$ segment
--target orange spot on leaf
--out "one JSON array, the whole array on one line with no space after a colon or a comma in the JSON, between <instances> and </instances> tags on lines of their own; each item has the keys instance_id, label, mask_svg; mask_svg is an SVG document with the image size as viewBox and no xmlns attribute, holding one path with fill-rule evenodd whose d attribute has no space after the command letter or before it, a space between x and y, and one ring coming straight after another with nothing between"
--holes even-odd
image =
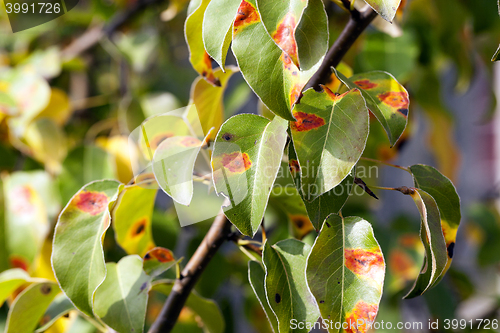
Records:
<instances>
[{"instance_id":1,"label":"orange spot on leaf","mask_svg":"<svg viewBox=\"0 0 500 333\"><path fill-rule=\"evenodd\" d=\"M378 311L378 305L374 304L369 304L363 301L358 301L351 312L347 313L346 318L347 327L344 332L351 333L364 333L368 331L369 326L368 324L374 321Z\"/></svg>"},{"instance_id":2,"label":"orange spot on leaf","mask_svg":"<svg viewBox=\"0 0 500 333\"><path fill-rule=\"evenodd\" d=\"M294 84L292 88L290 94L290 106L292 106L299 98L300 97L303 85L301 84Z\"/></svg>"},{"instance_id":3,"label":"orange spot on leaf","mask_svg":"<svg viewBox=\"0 0 500 333\"><path fill-rule=\"evenodd\" d=\"M178 143L182 146L187 147L195 147L200 146L201 142L201 141L195 138L189 137L185 137Z\"/></svg>"},{"instance_id":4,"label":"orange spot on leaf","mask_svg":"<svg viewBox=\"0 0 500 333\"><path fill-rule=\"evenodd\" d=\"M162 263L173 261L175 260L171 251L167 249L159 247L156 247L151 250L145 255L144 259L147 260L152 260L154 259Z\"/></svg>"},{"instance_id":5,"label":"orange spot on leaf","mask_svg":"<svg viewBox=\"0 0 500 333\"><path fill-rule=\"evenodd\" d=\"M130 229L132 239L133 238L134 238L144 234L147 225L148 219L145 217L143 217L133 224Z\"/></svg>"},{"instance_id":6,"label":"orange spot on leaf","mask_svg":"<svg viewBox=\"0 0 500 333\"><path fill-rule=\"evenodd\" d=\"M241 173L247 170L251 167L252 163L247 153L234 152L229 154L223 154L221 161L222 166L232 172L237 173Z\"/></svg>"},{"instance_id":7,"label":"orange spot on leaf","mask_svg":"<svg viewBox=\"0 0 500 333\"><path fill-rule=\"evenodd\" d=\"M366 90L371 89L372 89L378 86L378 84L371 82L367 79L362 80L354 81L355 84L362 89Z\"/></svg>"},{"instance_id":8,"label":"orange spot on leaf","mask_svg":"<svg viewBox=\"0 0 500 333\"><path fill-rule=\"evenodd\" d=\"M154 136L149 142L150 142L150 146L152 149L156 149L161 143L162 142L168 138L173 137L174 135L174 134L170 132L165 132L167 133L161 133Z\"/></svg>"},{"instance_id":9,"label":"orange spot on leaf","mask_svg":"<svg viewBox=\"0 0 500 333\"><path fill-rule=\"evenodd\" d=\"M293 131L302 132L321 127L321 126L325 125L324 119L320 117L313 114L309 114L302 112L294 112L294 117L298 120L291 123L291 127Z\"/></svg>"},{"instance_id":10,"label":"orange spot on leaf","mask_svg":"<svg viewBox=\"0 0 500 333\"><path fill-rule=\"evenodd\" d=\"M345 263L346 267L356 274L367 278L375 281L376 284L381 288L383 283L384 277L384 262L383 257L381 253L378 249L371 251L358 248L354 249L345 249Z\"/></svg>"},{"instance_id":11,"label":"orange spot on leaf","mask_svg":"<svg viewBox=\"0 0 500 333\"><path fill-rule=\"evenodd\" d=\"M289 160L289 167L290 171L294 177L297 173L301 172L300 171L300 166L298 161L294 159L290 159L292 160Z\"/></svg>"},{"instance_id":12,"label":"orange spot on leaf","mask_svg":"<svg viewBox=\"0 0 500 333\"><path fill-rule=\"evenodd\" d=\"M236 17L234 23L234 34L241 30L245 27L252 24L260 21L260 17L255 7L247 1L243 0L238 8Z\"/></svg>"},{"instance_id":13,"label":"orange spot on leaf","mask_svg":"<svg viewBox=\"0 0 500 333\"><path fill-rule=\"evenodd\" d=\"M413 259L406 253L400 250L393 250L389 256L389 266L392 272L395 276L399 276L403 278L408 280L412 279L415 274L415 263Z\"/></svg>"},{"instance_id":14,"label":"orange spot on leaf","mask_svg":"<svg viewBox=\"0 0 500 333\"><path fill-rule=\"evenodd\" d=\"M91 215L96 215L102 213L107 207L109 200L108 196L103 193L99 192L88 191L84 190L75 196L71 204L77 207L76 208L82 211Z\"/></svg>"},{"instance_id":15,"label":"orange spot on leaf","mask_svg":"<svg viewBox=\"0 0 500 333\"><path fill-rule=\"evenodd\" d=\"M273 33L272 37L276 43L287 55L291 57L294 63L298 66L298 61L297 44L295 38L296 19L293 14L290 12L285 15L282 21L278 23L277 30Z\"/></svg>"},{"instance_id":16,"label":"orange spot on leaf","mask_svg":"<svg viewBox=\"0 0 500 333\"><path fill-rule=\"evenodd\" d=\"M409 103L407 95L405 92L388 92L380 94L379 93L378 97L382 102L392 107L400 109L407 109Z\"/></svg>"},{"instance_id":17,"label":"orange spot on leaf","mask_svg":"<svg viewBox=\"0 0 500 333\"><path fill-rule=\"evenodd\" d=\"M11 191L9 196L10 200L10 204L12 211L16 214L32 214L35 210L35 206L33 203L34 190L27 185L23 185L25 186L20 186L15 188Z\"/></svg>"},{"instance_id":18,"label":"orange spot on leaf","mask_svg":"<svg viewBox=\"0 0 500 333\"><path fill-rule=\"evenodd\" d=\"M28 271L29 265L27 261L27 260L22 257L14 255L13 255L9 257L10 266L13 268L19 268L25 270L23 271Z\"/></svg>"}]
</instances>

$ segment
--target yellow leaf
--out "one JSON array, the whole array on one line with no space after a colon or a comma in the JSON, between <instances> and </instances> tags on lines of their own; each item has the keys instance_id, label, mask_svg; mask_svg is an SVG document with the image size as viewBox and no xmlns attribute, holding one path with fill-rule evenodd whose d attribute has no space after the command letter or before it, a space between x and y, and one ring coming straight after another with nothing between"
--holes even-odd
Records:
<instances>
[{"instance_id":1,"label":"yellow leaf","mask_svg":"<svg viewBox=\"0 0 500 333\"><path fill-rule=\"evenodd\" d=\"M35 119L46 118L50 118L57 124L61 126L65 124L70 116L72 111L69 99L65 92L57 88L52 88L50 97L49 102L45 108L35 117Z\"/></svg>"},{"instance_id":2,"label":"yellow leaf","mask_svg":"<svg viewBox=\"0 0 500 333\"><path fill-rule=\"evenodd\" d=\"M114 136L107 138L101 137L96 140L97 147L98 146L106 151L114 157L115 165L116 169L115 170L117 179L126 184L133 178L133 173L131 167L128 151L128 138L125 136Z\"/></svg>"}]
</instances>

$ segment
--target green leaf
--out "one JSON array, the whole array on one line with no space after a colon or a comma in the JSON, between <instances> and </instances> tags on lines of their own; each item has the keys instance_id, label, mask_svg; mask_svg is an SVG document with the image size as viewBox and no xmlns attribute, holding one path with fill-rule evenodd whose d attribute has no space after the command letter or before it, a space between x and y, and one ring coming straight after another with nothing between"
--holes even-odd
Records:
<instances>
[{"instance_id":1,"label":"green leaf","mask_svg":"<svg viewBox=\"0 0 500 333\"><path fill-rule=\"evenodd\" d=\"M322 60L328 48L328 21L322 0L293 1L293 0L280 1L268 0L257 0L258 10L261 16L263 24L269 34L280 49L287 54L298 68L307 70Z\"/></svg>"},{"instance_id":2,"label":"green leaf","mask_svg":"<svg viewBox=\"0 0 500 333\"><path fill-rule=\"evenodd\" d=\"M266 241L263 252L263 258L266 274L265 284L268 301L271 308L276 315L279 325L279 332L308 332L310 329L292 329L291 324L292 320L305 323L305 325L313 325L318 319L320 314L316 302L307 285L305 273L306 261L310 251L310 246L295 239L289 239L278 242L272 247Z\"/></svg>"},{"instance_id":3,"label":"green leaf","mask_svg":"<svg viewBox=\"0 0 500 333\"><path fill-rule=\"evenodd\" d=\"M355 168L353 168L351 173L338 185L327 192L321 195L314 200L310 202L304 199L301 190L300 194L310 220L315 229L319 232L326 218L331 214L337 214L342 208L349 197L354 183ZM300 168L294 146L291 140L288 147L289 169L290 173L294 179L297 189L301 189Z\"/></svg>"},{"instance_id":4,"label":"green leaf","mask_svg":"<svg viewBox=\"0 0 500 333\"><path fill-rule=\"evenodd\" d=\"M267 107L274 113L287 120L294 120L290 110L300 96L301 90L320 64L320 62L306 71L300 71L289 56L280 49L268 34L261 21L254 0L244 1L240 5L233 28L233 35L232 50L235 56L244 79ZM258 42L258 47L253 46Z\"/></svg>"},{"instance_id":5,"label":"green leaf","mask_svg":"<svg viewBox=\"0 0 500 333\"><path fill-rule=\"evenodd\" d=\"M49 281L32 284L22 292L21 292L11 306L9 311L5 333L29 333L34 332L44 313L58 293L61 291L57 284Z\"/></svg>"},{"instance_id":6,"label":"green leaf","mask_svg":"<svg viewBox=\"0 0 500 333\"><path fill-rule=\"evenodd\" d=\"M494 54L491 61L496 61L500 60L500 45Z\"/></svg>"},{"instance_id":7,"label":"green leaf","mask_svg":"<svg viewBox=\"0 0 500 333\"><path fill-rule=\"evenodd\" d=\"M160 247L155 247L146 253L143 260L143 268L146 273L153 278L154 277L158 276L169 269L177 263L172 252L168 249Z\"/></svg>"},{"instance_id":8,"label":"green leaf","mask_svg":"<svg viewBox=\"0 0 500 333\"><path fill-rule=\"evenodd\" d=\"M28 270L38 254L49 231L49 217L48 212L54 213L54 208L59 210L59 203L54 197L52 180L48 174L42 171L36 171L32 172L16 172L4 177L4 195L6 208L5 213L5 222L6 242L9 260L11 267L21 268Z\"/></svg>"},{"instance_id":9,"label":"green leaf","mask_svg":"<svg viewBox=\"0 0 500 333\"><path fill-rule=\"evenodd\" d=\"M104 279L106 274L102 241L103 236L109 225L110 215L108 206L115 200L120 190L120 182L105 180L93 182L84 186L71 200L63 210L56 225L51 260L54 273L62 289L79 310L87 315L92 316L94 292Z\"/></svg>"},{"instance_id":10,"label":"green leaf","mask_svg":"<svg viewBox=\"0 0 500 333\"><path fill-rule=\"evenodd\" d=\"M196 109L203 131L207 135L213 126L214 128L213 135L216 135L222 124L224 119L224 108L223 97L228 83L233 74L237 72L238 68L234 66L228 66L224 74L221 69L214 70L214 75L219 81L221 86L214 86L199 77L194 81L191 87L190 101Z\"/></svg>"},{"instance_id":11,"label":"green leaf","mask_svg":"<svg viewBox=\"0 0 500 333\"><path fill-rule=\"evenodd\" d=\"M421 271L411 290L404 298L411 298L422 295L426 291L435 284L444 272L448 259L445 241L441 227L441 220L439 210L435 200L426 192L420 189L412 189L411 195L416 204L421 216L421 225L420 236L425 248L426 255L424 261Z\"/></svg>"},{"instance_id":12,"label":"green leaf","mask_svg":"<svg viewBox=\"0 0 500 333\"><path fill-rule=\"evenodd\" d=\"M365 2L369 5L383 18L387 21L391 23L392 23L398 8L400 4L401 0L365 0Z\"/></svg>"},{"instance_id":13,"label":"green leaf","mask_svg":"<svg viewBox=\"0 0 500 333\"><path fill-rule=\"evenodd\" d=\"M248 276L250 284L265 313L270 323L273 332L278 333L278 322L276 317L268 302L264 285L265 281L265 273L264 269L260 263L252 260L248 262Z\"/></svg>"},{"instance_id":14,"label":"green leaf","mask_svg":"<svg viewBox=\"0 0 500 333\"><path fill-rule=\"evenodd\" d=\"M446 267L442 274L446 273L450 266L452 261L456 239L457 231L461 220L460 203L460 199L454 186L450 180L433 167L425 165L414 165L409 168L413 176L416 187L428 193L435 201L439 210L441 222L441 228L443 232L447 250L448 260Z\"/></svg>"},{"instance_id":15,"label":"green leaf","mask_svg":"<svg viewBox=\"0 0 500 333\"><path fill-rule=\"evenodd\" d=\"M220 309L215 301L199 296L197 292L193 290L186 300L185 306L189 308L199 316L208 332L209 333L223 333L225 330L225 322ZM173 287L173 282L169 280L160 280L152 284L152 290L160 292L166 295L169 295Z\"/></svg>"},{"instance_id":16,"label":"green leaf","mask_svg":"<svg viewBox=\"0 0 500 333\"><path fill-rule=\"evenodd\" d=\"M330 325L329 332L336 332L340 330L331 328L340 325L356 325L358 320L363 320L364 324L351 331L363 332L367 331L366 323L374 322L377 314L382 293L385 271L384 259L380 248L375 238L370 223L358 217L348 217L343 220L339 215L331 215L324 224L318 237L315 242L308 258L306 272L308 284L311 291L318 303L322 318L329 321Z\"/></svg>"},{"instance_id":17,"label":"green leaf","mask_svg":"<svg viewBox=\"0 0 500 333\"><path fill-rule=\"evenodd\" d=\"M112 223L117 243L129 254L136 254L143 256L155 245L152 234L152 216L157 190L146 188L139 186L132 186L124 189L119 195L112 213Z\"/></svg>"},{"instance_id":18,"label":"green leaf","mask_svg":"<svg viewBox=\"0 0 500 333\"><path fill-rule=\"evenodd\" d=\"M202 31L204 14L210 0L197 0L191 1L189 9L193 11L189 12L185 22L185 36L189 49L190 55L189 59L194 69L211 84L216 85L220 85L213 73L210 56L205 50L203 42Z\"/></svg>"},{"instance_id":19,"label":"green leaf","mask_svg":"<svg viewBox=\"0 0 500 333\"><path fill-rule=\"evenodd\" d=\"M334 94L325 86L322 92L317 92L312 89L306 90L300 102L294 109L294 115L298 120L291 124L291 132L301 171L301 187L305 200L311 201L339 185L349 174L363 152L368 135L368 111L359 90L353 89L341 95Z\"/></svg>"},{"instance_id":20,"label":"green leaf","mask_svg":"<svg viewBox=\"0 0 500 333\"><path fill-rule=\"evenodd\" d=\"M226 57L232 38L232 29L238 8L242 0L212 0L208 5L205 12L203 20L203 40L205 49L210 56L217 62L220 67L224 70Z\"/></svg>"},{"instance_id":21,"label":"green leaf","mask_svg":"<svg viewBox=\"0 0 500 333\"><path fill-rule=\"evenodd\" d=\"M41 320L40 327L34 332L38 333L44 332L55 323L58 319L67 314L71 311L75 309L74 305L71 302L64 294L60 294L55 298L47 309L42 317L42 322Z\"/></svg>"},{"instance_id":22,"label":"green leaf","mask_svg":"<svg viewBox=\"0 0 500 333\"><path fill-rule=\"evenodd\" d=\"M107 273L105 279L95 292L94 310L95 314L101 318L103 322L115 330L122 333L129 332L143 332L151 279L142 269L142 261L140 257L135 255L131 255L122 258L118 263L106 263L106 269Z\"/></svg>"},{"instance_id":23,"label":"green leaf","mask_svg":"<svg viewBox=\"0 0 500 333\"><path fill-rule=\"evenodd\" d=\"M340 73L335 71L338 78L351 89L358 88L361 92L369 109L377 118L384 128L388 136L392 147L396 143L406 127L409 107L409 97L406 90L393 76L388 73L377 71L355 75L348 79Z\"/></svg>"},{"instance_id":24,"label":"green leaf","mask_svg":"<svg viewBox=\"0 0 500 333\"><path fill-rule=\"evenodd\" d=\"M221 128L215 141L212 157L213 178L216 191L229 199L230 205L224 208L225 213L229 220L245 235L252 236L256 233L264 215L270 193L281 163L282 154L287 138L287 121L277 116L271 121L263 117L251 114L241 114L228 119Z\"/></svg>"},{"instance_id":25,"label":"green leaf","mask_svg":"<svg viewBox=\"0 0 500 333\"><path fill-rule=\"evenodd\" d=\"M18 268L13 268L15 269L10 269L5 271L0 274L0 307L10 295L21 286L26 283L30 280L30 276L27 272L23 270Z\"/></svg>"}]
</instances>

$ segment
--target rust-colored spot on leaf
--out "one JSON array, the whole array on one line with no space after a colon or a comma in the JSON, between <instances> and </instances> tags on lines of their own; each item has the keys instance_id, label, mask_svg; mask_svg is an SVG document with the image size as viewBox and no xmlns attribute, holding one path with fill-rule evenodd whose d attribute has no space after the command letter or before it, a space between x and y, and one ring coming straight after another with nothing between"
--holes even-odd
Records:
<instances>
[{"instance_id":1,"label":"rust-colored spot on leaf","mask_svg":"<svg viewBox=\"0 0 500 333\"><path fill-rule=\"evenodd\" d=\"M201 145L201 141L195 138L191 137L185 137L187 138L183 138L179 143L181 146L188 147L197 147Z\"/></svg>"},{"instance_id":2,"label":"rust-colored spot on leaf","mask_svg":"<svg viewBox=\"0 0 500 333\"><path fill-rule=\"evenodd\" d=\"M222 136L223 140L228 141L229 141L234 138L234 135L230 133L224 133Z\"/></svg>"},{"instance_id":3,"label":"rust-colored spot on leaf","mask_svg":"<svg viewBox=\"0 0 500 333\"><path fill-rule=\"evenodd\" d=\"M234 33L241 31L245 27L260 21L260 17L255 7L247 1L243 0L238 8L236 17L234 23Z\"/></svg>"},{"instance_id":4,"label":"rust-colored spot on leaf","mask_svg":"<svg viewBox=\"0 0 500 333\"><path fill-rule=\"evenodd\" d=\"M374 321L378 311L378 305L374 304L369 304L361 300L357 302L352 311L346 314L346 327L345 332L350 333L366 333L370 325Z\"/></svg>"},{"instance_id":5,"label":"rust-colored spot on leaf","mask_svg":"<svg viewBox=\"0 0 500 333\"><path fill-rule=\"evenodd\" d=\"M221 86L220 80L217 78L215 76L212 69L212 60L209 55L206 51L204 51L203 62L203 67L207 69L202 72L202 75L207 81L216 86Z\"/></svg>"},{"instance_id":6,"label":"rust-colored spot on leaf","mask_svg":"<svg viewBox=\"0 0 500 333\"><path fill-rule=\"evenodd\" d=\"M314 230L314 228L308 216L306 215L289 215L289 217L295 228L297 232L296 238L301 239Z\"/></svg>"},{"instance_id":7,"label":"rust-colored spot on leaf","mask_svg":"<svg viewBox=\"0 0 500 333\"><path fill-rule=\"evenodd\" d=\"M133 224L130 229L131 231L131 237L134 238L143 234L144 233L146 228L147 222L148 221L146 217L143 217Z\"/></svg>"},{"instance_id":8,"label":"rust-colored spot on leaf","mask_svg":"<svg viewBox=\"0 0 500 333\"><path fill-rule=\"evenodd\" d=\"M9 257L10 266L13 268L19 268L25 270L23 271L28 271L29 266L27 260L19 256L13 255Z\"/></svg>"},{"instance_id":9,"label":"rust-colored spot on leaf","mask_svg":"<svg viewBox=\"0 0 500 333\"><path fill-rule=\"evenodd\" d=\"M291 106L296 103L299 99L301 94L303 85L301 84L294 84L291 90L290 95L290 104Z\"/></svg>"},{"instance_id":10,"label":"rust-colored spot on leaf","mask_svg":"<svg viewBox=\"0 0 500 333\"><path fill-rule=\"evenodd\" d=\"M174 136L174 134L170 132L165 132L167 133L160 133L156 135L150 140L149 139L150 145L150 147L153 149L157 149L158 146L165 140L169 138Z\"/></svg>"},{"instance_id":11,"label":"rust-colored spot on leaf","mask_svg":"<svg viewBox=\"0 0 500 333\"><path fill-rule=\"evenodd\" d=\"M9 200L10 206L12 210L15 214L30 214L34 212L36 208L33 203L34 195L34 191L31 187L27 185L23 185L15 188L10 192L9 196Z\"/></svg>"},{"instance_id":12,"label":"rust-colored spot on leaf","mask_svg":"<svg viewBox=\"0 0 500 333\"><path fill-rule=\"evenodd\" d=\"M292 159L290 160L289 161L289 168L292 175L294 176L300 172L300 166L298 160Z\"/></svg>"},{"instance_id":13,"label":"rust-colored spot on leaf","mask_svg":"<svg viewBox=\"0 0 500 333\"><path fill-rule=\"evenodd\" d=\"M294 63L298 66L298 61L297 44L295 38L296 20L292 12L288 12L285 16L282 21L278 23L276 31L272 35L272 37L276 43L287 55L291 57Z\"/></svg>"},{"instance_id":14,"label":"rust-colored spot on leaf","mask_svg":"<svg viewBox=\"0 0 500 333\"><path fill-rule=\"evenodd\" d=\"M52 291L52 287L48 284L43 284L42 286L41 284L40 290L43 295L48 295Z\"/></svg>"},{"instance_id":15,"label":"rust-colored spot on leaf","mask_svg":"<svg viewBox=\"0 0 500 333\"><path fill-rule=\"evenodd\" d=\"M253 165L247 153L234 152L229 154L223 154L221 159L221 163L223 167L234 173L241 173L249 169Z\"/></svg>"},{"instance_id":16,"label":"rust-colored spot on leaf","mask_svg":"<svg viewBox=\"0 0 500 333\"><path fill-rule=\"evenodd\" d=\"M327 86L321 85L321 87L326 93L331 100L335 102L343 98L349 91L346 92L342 94L335 93L328 88Z\"/></svg>"},{"instance_id":17,"label":"rust-colored spot on leaf","mask_svg":"<svg viewBox=\"0 0 500 333\"><path fill-rule=\"evenodd\" d=\"M378 86L378 84L371 82L367 79L362 80L354 81L355 84L362 89L367 90L372 89Z\"/></svg>"},{"instance_id":18,"label":"rust-colored spot on leaf","mask_svg":"<svg viewBox=\"0 0 500 333\"><path fill-rule=\"evenodd\" d=\"M325 123L324 119L320 117L313 114L309 114L302 112L294 112L294 117L298 120L291 123L291 127L293 131L301 132L310 130L318 128L326 124Z\"/></svg>"},{"instance_id":19,"label":"rust-colored spot on leaf","mask_svg":"<svg viewBox=\"0 0 500 333\"><path fill-rule=\"evenodd\" d=\"M75 196L71 204L77 207L76 208L82 211L91 215L96 215L102 213L106 209L109 200L108 196L101 192L97 192L89 191L84 190Z\"/></svg>"},{"instance_id":20,"label":"rust-colored spot on leaf","mask_svg":"<svg viewBox=\"0 0 500 333\"><path fill-rule=\"evenodd\" d=\"M159 247L156 247L151 250L145 255L144 259L147 260L151 260L155 259L160 262L162 263L174 261L175 259L173 256L171 251L167 249Z\"/></svg>"},{"instance_id":21,"label":"rust-colored spot on leaf","mask_svg":"<svg viewBox=\"0 0 500 333\"><path fill-rule=\"evenodd\" d=\"M154 176L154 173L145 173L138 175L135 180L135 182L136 184L141 183L152 183L157 180L156 179Z\"/></svg>"},{"instance_id":22,"label":"rust-colored spot on leaf","mask_svg":"<svg viewBox=\"0 0 500 333\"><path fill-rule=\"evenodd\" d=\"M357 248L355 249L345 249L345 263L346 267L356 274L367 278L372 280L381 288L383 283L384 277L384 262L382 254L380 250L376 249L372 251Z\"/></svg>"},{"instance_id":23,"label":"rust-colored spot on leaf","mask_svg":"<svg viewBox=\"0 0 500 333\"><path fill-rule=\"evenodd\" d=\"M399 276L403 278L408 280L412 279L415 274L416 274L415 269L418 273L418 268L415 263L411 256L403 251L397 249L390 252L389 258L389 267L392 272L395 276Z\"/></svg>"},{"instance_id":24,"label":"rust-colored spot on leaf","mask_svg":"<svg viewBox=\"0 0 500 333\"><path fill-rule=\"evenodd\" d=\"M378 95L378 98L384 103L392 107L399 109L407 109L409 104L408 98L406 93L404 92L394 92L390 91L392 92L386 92Z\"/></svg>"}]
</instances>

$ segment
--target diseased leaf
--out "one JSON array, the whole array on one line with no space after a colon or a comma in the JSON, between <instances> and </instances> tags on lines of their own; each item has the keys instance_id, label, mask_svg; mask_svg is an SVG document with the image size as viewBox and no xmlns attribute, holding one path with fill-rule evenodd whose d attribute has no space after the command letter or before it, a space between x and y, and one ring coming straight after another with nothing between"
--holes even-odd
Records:
<instances>
[{"instance_id":1,"label":"diseased leaf","mask_svg":"<svg viewBox=\"0 0 500 333\"><path fill-rule=\"evenodd\" d=\"M199 316L208 333L223 333L225 330L225 322L220 309L215 301L199 296L197 292L193 290L186 300L185 306L189 308ZM152 290L160 292L166 295L169 295L173 286L173 282L169 280L160 280L153 283Z\"/></svg>"},{"instance_id":2,"label":"diseased leaf","mask_svg":"<svg viewBox=\"0 0 500 333\"><path fill-rule=\"evenodd\" d=\"M412 189L411 195L416 204L421 216L421 224L420 237L424 245L426 254L421 271L409 293L403 298L412 298L421 295L436 283L444 272L448 259L446 246L441 225L441 220L439 210L435 200L426 192L420 189Z\"/></svg>"},{"instance_id":3,"label":"diseased leaf","mask_svg":"<svg viewBox=\"0 0 500 333\"><path fill-rule=\"evenodd\" d=\"M285 119L293 121L294 119L290 111L292 107L299 98L301 90L320 64L319 62L306 71L300 71L289 56L278 47L267 32L262 23L254 0L242 0L233 28L233 36L232 49L244 79L267 107L274 113ZM258 47L253 46L258 40Z\"/></svg>"},{"instance_id":4,"label":"diseased leaf","mask_svg":"<svg viewBox=\"0 0 500 333\"><path fill-rule=\"evenodd\" d=\"M5 333L29 333L34 332L44 313L58 293L60 293L60 288L56 283L50 282L37 282L39 283L34 283L19 294L11 306L9 311Z\"/></svg>"},{"instance_id":5,"label":"diseased leaf","mask_svg":"<svg viewBox=\"0 0 500 333\"><path fill-rule=\"evenodd\" d=\"M223 70L225 69L225 62L227 54L232 38L232 28L241 0L212 0L208 5L205 12L203 20L203 40L205 49L210 56L214 59Z\"/></svg>"},{"instance_id":6,"label":"diseased leaf","mask_svg":"<svg viewBox=\"0 0 500 333\"><path fill-rule=\"evenodd\" d=\"M102 242L103 236L109 225L110 219L110 213L108 207L116 198L120 190L120 183L108 180L93 182L84 186L71 200L63 210L56 225L53 244L52 261L53 270L61 288L79 310L89 316L93 316L93 300L95 291L105 278L106 272Z\"/></svg>"},{"instance_id":7,"label":"diseased leaf","mask_svg":"<svg viewBox=\"0 0 500 333\"><path fill-rule=\"evenodd\" d=\"M204 80L198 77L193 83L191 89L190 103L196 108L204 134L207 135L212 127L214 127L213 136L215 136L223 123L224 117L224 106L223 99L225 90L228 82L232 75L238 71L238 68L232 66L228 66L224 74L221 69L214 70L214 75L219 81L221 86L214 86L208 83Z\"/></svg>"},{"instance_id":8,"label":"diseased leaf","mask_svg":"<svg viewBox=\"0 0 500 333\"><path fill-rule=\"evenodd\" d=\"M413 176L416 187L428 193L435 201L439 210L441 222L441 226L446 245L448 261L445 268L442 273L442 277L449 268L451 264L453 256L457 231L461 220L460 203L460 199L452 182L433 167L425 165L414 165L409 168Z\"/></svg>"},{"instance_id":9,"label":"diseased leaf","mask_svg":"<svg viewBox=\"0 0 500 333\"><path fill-rule=\"evenodd\" d=\"M48 330L58 319L67 314L71 311L75 309L74 305L71 302L64 294L60 294L54 299L47 309L43 315L41 320L39 324L40 327L34 333L44 332Z\"/></svg>"},{"instance_id":10,"label":"diseased leaf","mask_svg":"<svg viewBox=\"0 0 500 333\"><path fill-rule=\"evenodd\" d=\"M373 323L377 314L382 293L385 273L385 262L380 248L375 238L370 223L358 217L348 217L344 219L337 215L331 215L324 224L314 244L307 261L306 273L308 285L318 304L322 318L330 322L329 332L339 332L334 327L340 325L345 325L353 332L367 332L369 323Z\"/></svg>"},{"instance_id":11,"label":"diseased leaf","mask_svg":"<svg viewBox=\"0 0 500 333\"><path fill-rule=\"evenodd\" d=\"M294 115L298 121L290 124L291 132L301 172L301 188L305 200L311 201L339 185L349 174L363 152L368 135L368 111L359 90L353 89L341 95L335 94L325 87L322 92L317 92L312 89L306 90L300 102L294 109Z\"/></svg>"},{"instance_id":12,"label":"diseased leaf","mask_svg":"<svg viewBox=\"0 0 500 333\"><path fill-rule=\"evenodd\" d=\"M304 325L313 325L318 319L320 314L316 302L307 285L305 273L306 261L310 251L310 246L295 239L288 239L279 242L272 246L265 242L263 253L263 258L266 274L265 282L267 298L270 306L276 315L279 324L279 332L307 332L310 330L303 328L292 329L291 321L295 319L298 322L306 323Z\"/></svg>"},{"instance_id":13,"label":"diseased leaf","mask_svg":"<svg viewBox=\"0 0 500 333\"><path fill-rule=\"evenodd\" d=\"M402 0L365 0L365 2L369 5L383 18L387 21L392 23L393 20L401 1Z\"/></svg>"},{"instance_id":14,"label":"diseased leaf","mask_svg":"<svg viewBox=\"0 0 500 333\"><path fill-rule=\"evenodd\" d=\"M321 228L323 223L330 214L337 214L348 199L351 192L354 181L355 169L353 168L352 172L338 185L327 192L321 195L312 201L302 200L305 206L307 213L312 224L318 232ZM289 169L290 173L294 179L297 189L301 189L300 168L294 146L291 140L288 147ZM302 190L301 192L300 190L301 198L303 198Z\"/></svg>"},{"instance_id":15,"label":"diseased leaf","mask_svg":"<svg viewBox=\"0 0 500 333\"><path fill-rule=\"evenodd\" d=\"M176 261L172 252L168 249L160 247L155 247L146 253L143 260L143 268L146 273L153 278L163 273L176 264Z\"/></svg>"},{"instance_id":16,"label":"diseased leaf","mask_svg":"<svg viewBox=\"0 0 500 333\"><path fill-rule=\"evenodd\" d=\"M5 271L0 274L0 307L10 295L21 286L29 281L30 281L30 275L25 271L19 268L10 269Z\"/></svg>"},{"instance_id":17,"label":"diseased leaf","mask_svg":"<svg viewBox=\"0 0 500 333\"><path fill-rule=\"evenodd\" d=\"M189 49L190 55L189 59L194 69L211 84L219 86L220 83L213 73L210 56L205 50L203 42L202 31L204 14L210 0L195 0L190 3L188 16L185 22L185 36Z\"/></svg>"},{"instance_id":18,"label":"diseased leaf","mask_svg":"<svg viewBox=\"0 0 500 333\"><path fill-rule=\"evenodd\" d=\"M106 269L107 273L105 279L95 292L94 312L102 321L115 330L122 333L130 332L134 333L139 332L143 332L148 298L148 293L150 288L151 278L143 271L141 258L135 255L131 255L122 258L118 263L106 263Z\"/></svg>"},{"instance_id":19,"label":"diseased leaf","mask_svg":"<svg viewBox=\"0 0 500 333\"><path fill-rule=\"evenodd\" d=\"M293 1L295 0L278 1L268 0L257 0L258 10L261 16L263 24L267 31L274 41L280 48L284 52L290 57L295 65L302 70L307 70L323 59L328 47L328 30L327 17L322 0Z\"/></svg>"},{"instance_id":20,"label":"diseased leaf","mask_svg":"<svg viewBox=\"0 0 500 333\"><path fill-rule=\"evenodd\" d=\"M265 313L267 317L270 322L271 327L274 333L278 333L278 322L276 317L268 302L265 289L265 273L264 269L260 263L252 260L248 262L248 276L250 284Z\"/></svg>"},{"instance_id":21,"label":"diseased leaf","mask_svg":"<svg viewBox=\"0 0 500 333\"><path fill-rule=\"evenodd\" d=\"M233 117L226 121L221 128L215 141L212 157L213 178L216 191L229 199L230 205L224 208L224 212L230 221L245 235L252 236L256 233L264 215L270 193L281 163L281 159L287 136L286 132L287 122L279 117L275 117L272 121L260 116L249 114L241 114Z\"/></svg>"},{"instance_id":22,"label":"diseased leaf","mask_svg":"<svg viewBox=\"0 0 500 333\"><path fill-rule=\"evenodd\" d=\"M119 195L112 213L112 223L117 243L129 254L136 254L143 256L151 249L155 247L155 245L152 234L152 216L157 190L146 188L139 186L133 186L124 189Z\"/></svg>"},{"instance_id":23,"label":"diseased leaf","mask_svg":"<svg viewBox=\"0 0 500 333\"><path fill-rule=\"evenodd\" d=\"M360 90L370 111L375 115L386 131L392 147L396 143L406 127L409 107L409 97L405 88L390 74L380 71L359 74L355 75L348 79L340 73L335 71L338 78L351 89L356 88Z\"/></svg>"}]
</instances>

